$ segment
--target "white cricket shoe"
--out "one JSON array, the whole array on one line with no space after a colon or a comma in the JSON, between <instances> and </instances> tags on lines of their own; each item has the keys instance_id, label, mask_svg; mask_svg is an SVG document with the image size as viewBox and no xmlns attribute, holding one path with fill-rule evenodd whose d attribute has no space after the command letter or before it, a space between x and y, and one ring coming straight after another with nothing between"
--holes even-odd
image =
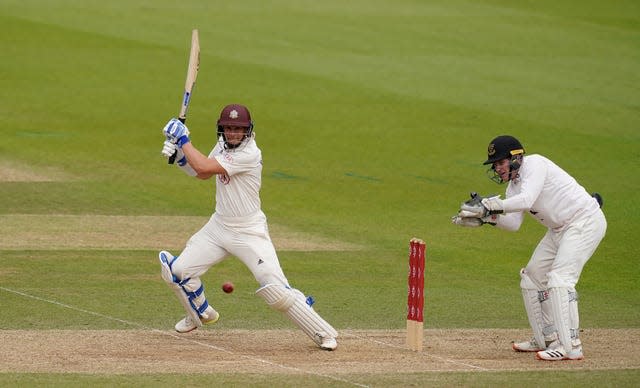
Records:
<instances>
[{"instance_id":1,"label":"white cricket shoe","mask_svg":"<svg viewBox=\"0 0 640 388\"><path fill-rule=\"evenodd\" d=\"M570 351L566 351L562 345L558 344L557 346L548 348L547 350L537 352L536 358L540 360L551 361L574 360L580 360L584 359L584 355L580 344L574 345Z\"/></svg>"},{"instance_id":2,"label":"white cricket shoe","mask_svg":"<svg viewBox=\"0 0 640 388\"><path fill-rule=\"evenodd\" d=\"M332 351L336 349L337 347L337 342L335 338L331 337L324 337L320 345L320 348L324 350Z\"/></svg>"},{"instance_id":3,"label":"white cricket shoe","mask_svg":"<svg viewBox=\"0 0 640 388\"><path fill-rule=\"evenodd\" d=\"M535 338L530 339L532 340L516 343L517 342L512 343L512 349L517 352L537 352L556 347L559 345L559 341L557 339L549 340L545 341L544 347L539 346Z\"/></svg>"},{"instance_id":4,"label":"white cricket shoe","mask_svg":"<svg viewBox=\"0 0 640 388\"><path fill-rule=\"evenodd\" d=\"M187 316L175 324L175 330L180 333L186 333L191 331L197 328L198 326L192 319L190 316ZM217 322L219 318L219 313L214 309L210 306L208 306L204 313L200 315L200 321L204 324L209 324Z\"/></svg>"},{"instance_id":5,"label":"white cricket shoe","mask_svg":"<svg viewBox=\"0 0 640 388\"><path fill-rule=\"evenodd\" d=\"M517 342L512 343L512 349L517 352L536 352L541 351L546 349L546 347L539 346L536 341L535 338L530 339L532 340L521 342Z\"/></svg>"}]
</instances>

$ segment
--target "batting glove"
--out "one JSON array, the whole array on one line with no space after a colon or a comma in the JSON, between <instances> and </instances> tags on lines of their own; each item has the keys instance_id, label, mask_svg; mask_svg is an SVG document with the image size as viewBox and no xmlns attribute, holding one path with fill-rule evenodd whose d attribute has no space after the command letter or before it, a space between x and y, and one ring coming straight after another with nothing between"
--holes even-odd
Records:
<instances>
[{"instance_id":1,"label":"batting glove","mask_svg":"<svg viewBox=\"0 0 640 388\"><path fill-rule=\"evenodd\" d=\"M168 159L169 158L176 152L177 148L176 144L175 144L168 139L164 141L163 147L161 153L164 157Z\"/></svg>"},{"instance_id":2,"label":"batting glove","mask_svg":"<svg viewBox=\"0 0 640 388\"><path fill-rule=\"evenodd\" d=\"M176 152L176 161L179 166L184 166L187 162L186 158L183 151L174 143L170 140L166 139L163 145L163 148L161 152L164 157L169 158Z\"/></svg>"},{"instance_id":3,"label":"batting glove","mask_svg":"<svg viewBox=\"0 0 640 388\"><path fill-rule=\"evenodd\" d=\"M163 133L167 139L175 144L179 147L181 147L185 144L190 142L189 135L190 133L187 127L180 120L173 118L167 123L163 129Z\"/></svg>"}]
</instances>

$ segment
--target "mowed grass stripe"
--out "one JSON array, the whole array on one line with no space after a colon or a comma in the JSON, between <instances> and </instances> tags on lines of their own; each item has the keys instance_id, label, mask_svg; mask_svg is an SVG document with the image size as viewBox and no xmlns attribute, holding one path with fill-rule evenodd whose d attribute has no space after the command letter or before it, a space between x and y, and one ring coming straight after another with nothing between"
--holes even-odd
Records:
<instances>
[{"instance_id":1,"label":"mowed grass stripe","mask_svg":"<svg viewBox=\"0 0 640 388\"><path fill-rule=\"evenodd\" d=\"M62 215L58 214L38 215L13 214L0 216L0 250L45 250L68 249L121 249L141 250L182 249L190 236L196 232L208 221L209 217L183 216L134 216L112 215ZM299 232L280 225L270 225L270 233L276 247L284 251L335 251L356 250L364 248L355 244Z\"/></svg>"}]
</instances>

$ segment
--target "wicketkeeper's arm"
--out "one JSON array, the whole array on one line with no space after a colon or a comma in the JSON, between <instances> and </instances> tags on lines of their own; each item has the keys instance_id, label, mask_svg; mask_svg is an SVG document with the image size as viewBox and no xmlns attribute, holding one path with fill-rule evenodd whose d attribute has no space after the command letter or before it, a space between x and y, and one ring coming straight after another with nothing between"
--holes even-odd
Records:
<instances>
[{"instance_id":1,"label":"wicketkeeper's arm","mask_svg":"<svg viewBox=\"0 0 640 388\"><path fill-rule=\"evenodd\" d=\"M513 212L513 213L491 216L489 217L496 217L496 222L495 226L501 229L509 231L515 231L519 230L524 218L524 213L520 212Z\"/></svg>"}]
</instances>

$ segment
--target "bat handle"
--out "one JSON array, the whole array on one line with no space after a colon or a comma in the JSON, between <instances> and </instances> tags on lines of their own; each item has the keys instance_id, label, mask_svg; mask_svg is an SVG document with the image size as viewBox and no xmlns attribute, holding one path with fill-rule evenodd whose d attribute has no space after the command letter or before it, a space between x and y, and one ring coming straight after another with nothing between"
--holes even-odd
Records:
<instances>
[{"instance_id":1,"label":"bat handle","mask_svg":"<svg viewBox=\"0 0 640 388\"><path fill-rule=\"evenodd\" d=\"M168 162L168 164L174 164L177 155L177 151L176 151L169 157ZM184 124L186 120L186 117L179 117L178 120Z\"/></svg>"}]
</instances>

